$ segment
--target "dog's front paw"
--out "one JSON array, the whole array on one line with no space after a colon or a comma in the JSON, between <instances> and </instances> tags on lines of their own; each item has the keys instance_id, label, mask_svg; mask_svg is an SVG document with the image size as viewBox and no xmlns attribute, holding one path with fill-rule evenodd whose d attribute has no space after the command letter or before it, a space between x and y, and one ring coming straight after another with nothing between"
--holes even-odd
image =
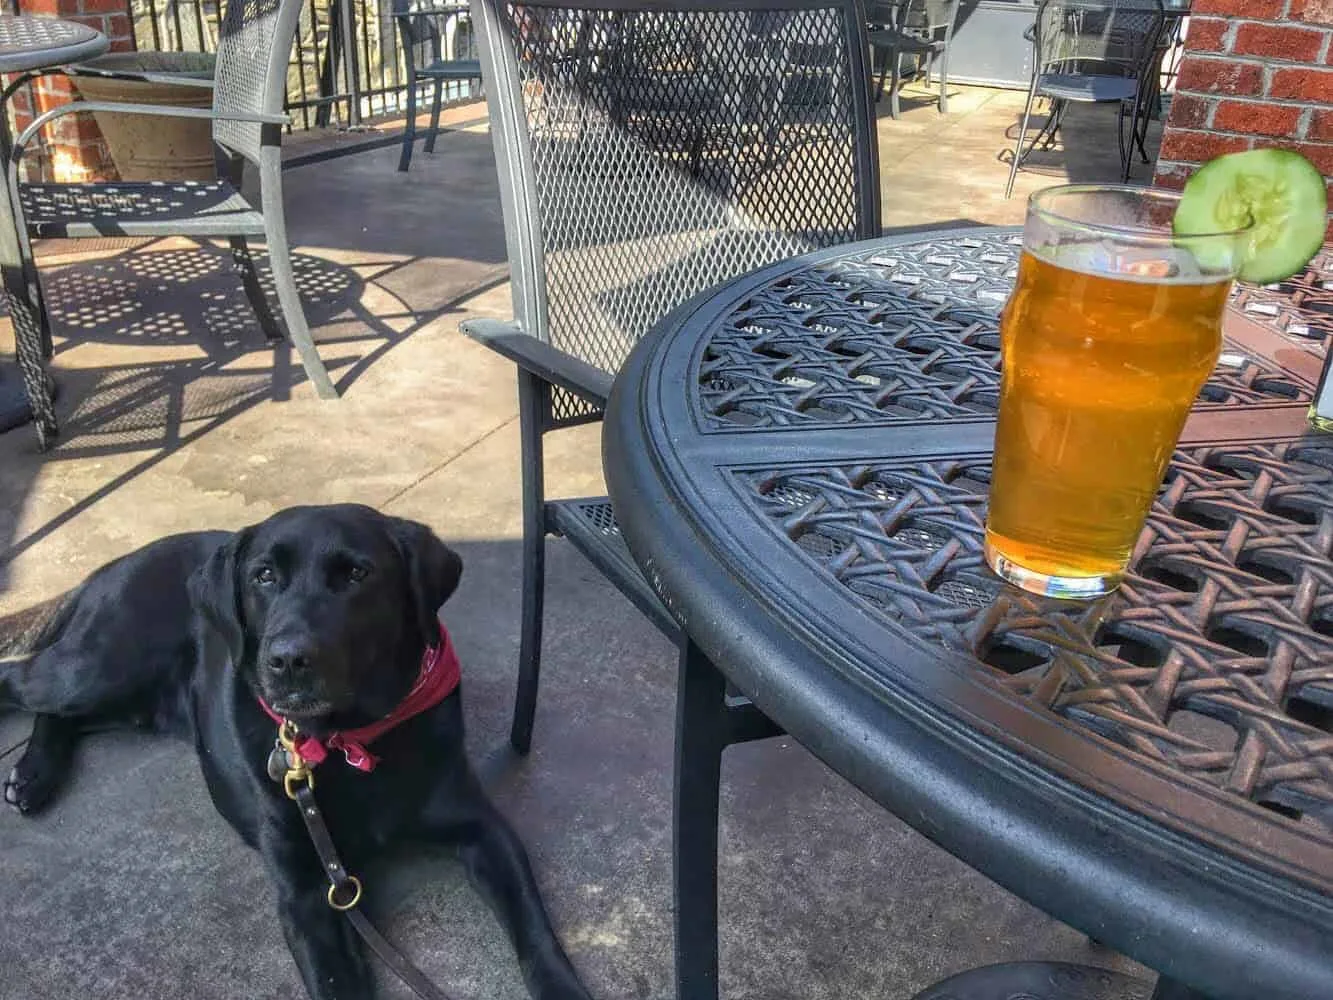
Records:
<instances>
[{"instance_id":1,"label":"dog's front paw","mask_svg":"<svg viewBox=\"0 0 1333 1000\"><path fill-rule=\"evenodd\" d=\"M18 763L3 784L3 799L21 814L28 815L36 813L50 803L65 776L65 768L60 762L49 760L43 755L30 749Z\"/></svg>"}]
</instances>

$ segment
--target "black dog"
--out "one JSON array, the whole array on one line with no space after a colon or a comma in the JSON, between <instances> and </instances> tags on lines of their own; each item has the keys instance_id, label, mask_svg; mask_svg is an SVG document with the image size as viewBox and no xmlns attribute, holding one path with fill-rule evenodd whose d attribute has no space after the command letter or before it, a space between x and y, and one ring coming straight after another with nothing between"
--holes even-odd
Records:
<instances>
[{"instance_id":1,"label":"black dog","mask_svg":"<svg viewBox=\"0 0 1333 1000\"><path fill-rule=\"evenodd\" d=\"M168 537L101 568L76 590L43 606L0 620L0 705L38 712L30 743L5 788L5 799L25 813L45 806L67 772L79 734L90 722L144 725L194 742L212 802L248 845L260 851L276 884L281 925L308 992L317 1000L365 1000L373 989L358 937L326 900L329 882L294 805L265 768L278 730L259 699L309 737L324 740L385 718L416 688L426 653L442 641L436 612L457 587L462 561L423 525L352 506L291 508L238 533L200 532ZM355 873L391 839L413 837L454 844L471 878L507 927L531 994L539 1000L588 1000L550 925L524 850L512 829L487 799L465 756L460 696L455 692L375 739L372 752L380 761L369 773L351 766L336 751L318 768L315 794L347 868Z\"/></svg>"}]
</instances>

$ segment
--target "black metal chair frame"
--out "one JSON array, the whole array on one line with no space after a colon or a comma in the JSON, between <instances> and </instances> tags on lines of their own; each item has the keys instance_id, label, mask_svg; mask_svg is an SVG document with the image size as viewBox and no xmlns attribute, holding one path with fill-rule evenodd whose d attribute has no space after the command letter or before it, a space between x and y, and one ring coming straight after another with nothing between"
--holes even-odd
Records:
<instances>
[{"instance_id":1,"label":"black metal chair frame","mask_svg":"<svg viewBox=\"0 0 1333 1000\"><path fill-rule=\"evenodd\" d=\"M1153 72L1165 18L1162 0L1041 0L1034 23L1024 34L1032 44L1033 70L1025 107L1011 159L1005 197L1010 197L1018 170L1036 148L1050 149L1054 144L1070 103L1117 103L1118 147L1123 181L1128 181L1135 147L1145 164L1151 162L1146 151L1147 113L1151 96L1149 74ZM1135 43L1140 51L1130 60L1093 55L1060 56L1048 63L1045 54L1052 41L1043 28L1050 8L1057 7L1065 20L1093 16L1140 15L1152 19ZM1049 91L1055 85L1048 82L1053 67L1069 66L1061 76L1097 81L1128 81L1132 86L1117 88L1112 97L1060 95ZM1023 147L1033 106L1038 97L1050 98L1050 113L1027 147ZM1069 34L1071 25L1061 23L1060 33Z\"/></svg>"},{"instance_id":2,"label":"black metal chair frame","mask_svg":"<svg viewBox=\"0 0 1333 1000\"><path fill-rule=\"evenodd\" d=\"M337 398L337 392L314 346L294 278L286 232L281 179L281 133L290 120L283 112L288 61L304 0L229 0L219 33L216 82L147 73L99 73L213 88L212 109L122 103L78 101L43 112L13 140L7 163L7 184L19 218L24 269L35 295L41 295L30 238L183 237L228 239L248 298L269 341L281 339L283 333L270 308L253 260L249 239L262 238L267 246L270 270L288 334L320 398ZM94 112L210 119L213 123L213 137L220 178L213 182L36 184L19 181L23 154L49 123L67 115ZM59 433L46 384L27 384L43 448ZM48 318L41 307L43 358L21 358L23 371L42 370L51 352ZM242 173L247 162L258 169L259 208L241 194Z\"/></svg>"},{"instance_id":3,"label":"black metal chair frame","mask_svg":"<svg viewBox=\"0 0 1333 1000\"><path fill-rule=\"evenodd\" d=\"M901 0L895 3L871 4L868 8L869 27L868 38L873 63L876 51L882 52L875 98L876 104L883 99L887 79L889 83L890 117L897 120L900 113L899 95L903 85L923 75L928 86L938 61L940 87L937 108L942 115L948 111L948 72L949 52L960 0ZM905 55L914 56L917 62L911 77L903 77L901 62Z\"/></svg>"},{"instance_id":4,"label":"black metal chair frame","mask_svg":"<svg viewBox=\"0 0 1333 1000\"><path fill-rule=\"evenodd\" d=\"M878 169L863 8L858 0L657 0L649 6L634 0L473 0L505 219L515 321L467 320L463 331L514 362L518 370L523 520L520 662L511 743L522 754L530 749L540 669L547 535L564 536L680 648L674 807L677 983L680 996L714 997L717 986L717 824L722 750L731 744L777 735L781 731L747 700L729 693L715 668L700 657L635 563L621 539L608 498L547 499L542 448L548 432L601 420L615 375L632 345L673 308L714 284L793 252L780 242L765 259L740 260L756 231L749 215L772 207L788 214L804 189L785 199L773 194L780 175L839 142L818 112L846 108L844 177L816 170L817 180L788 179L788 185L829 184L811 197L840 201L841 222L823 235L824 245L873 236L880 232ZM649 172L717 207L718 239L685 242L688 267L654 257L644 287L660 279L666 290L619 330L625 337L614 350L580 356L554 342L549 318L565 314L550 293L556 258L597 243L630 253L599 229L618 208L616 191L589 183L590 168L560 144L568 136L610 136L616 148L651 164ZM750 32L728 32L716 58L691 60L672 18L703 18L715 34L725 19L750 18ZM676 233L694 225L646 207L668 205L670 196L650 184L640 200L624 196L626 211ZM586 204L565 205L538 183L536 161L551 173L567 168ZM520 56L517 45L533 38L550 39L550 74L534 83L532 61ZM836 24L835 37L812 39L790 25ZM773 72L747 76L745 58L766 53ZM588 99L530 108L563 88ZM633 170L616 160L606 184L623 187ZM809 68L819 58L836 58L837 71L823 79ZM565 246L550 246L554 231L574 233ZM802 225L787 214L765 228ZM657 45L651 66L634 58ZM628 298L636 289L615 288Z\"/></svg>"},{"instance_id":5,"label":"black metal chair frame","mask_svg":"<svg viewBox=\"0 0 1333 1000\"><path fill-rule=\"evenodd\" d=\"M465 3L442 4L435 6L421 6L406 0L398 0L393 15L399 30L405 64L407 87L406 120L398 171L409 169L417 133L416 125L418 90L423 83L432 83L431 121L424 146L424 152L434 153L446 83L481 82L480 60L453 58L453 53L446 50L450 43L448 22L470 24L469 9Z\"/></svg>"}]
</instances>

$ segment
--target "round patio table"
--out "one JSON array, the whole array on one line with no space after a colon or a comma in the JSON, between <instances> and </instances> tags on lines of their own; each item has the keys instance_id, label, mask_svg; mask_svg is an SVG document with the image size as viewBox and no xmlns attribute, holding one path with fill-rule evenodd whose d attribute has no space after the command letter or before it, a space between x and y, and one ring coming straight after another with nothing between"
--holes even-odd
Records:
<instances>
[{"instance_id":1,"label":"round patio table","mask_svg":"<svg viewBox=\"0 0 1333 1000\"><path fill-rule=\"evenodd\" d=\"M1222 361L1200 395L1121 590L1092 604L1043 599L1004 585L985 566L982 543L998 387L997 313L1011 289L1022 236L1014 230L970 229L866 242L782 262L707 293L669 316L634 352L617 380L605 420L604 467L619 525L638 564L693 646L766 714L823 761L932 840L1043 910L1162 973L1157 995L1235 1000L1333 998L1333 437L1307 434L1304 417L1320 367L1320 352L1232 311Z\"/></svg>"},{"instance_id":2,"label":"round patio table","mask_svg":"<svg viewBox=\"0 0 1333 1000\"><path fill-rule=\"evenodd\" d=\"M0 15L0 73L19 74L80 61L104 53L110 44L103 33L80 23L56 18ZM44 353L41 330L43 314L35 276L24 276L19 250L18 214L7 194L0 198L0 266L3 270L5 291L17 338L28 338L30 343L20 345L19 356L37 359ZM0 433L32 420L29 391L25 391L25 382L37 392L38 408L50 409L51 385L40 363L34 360L24 378L15 366L0 364ZM9 148L7 132L3 148Z\"/></svg>"}]
</instances>

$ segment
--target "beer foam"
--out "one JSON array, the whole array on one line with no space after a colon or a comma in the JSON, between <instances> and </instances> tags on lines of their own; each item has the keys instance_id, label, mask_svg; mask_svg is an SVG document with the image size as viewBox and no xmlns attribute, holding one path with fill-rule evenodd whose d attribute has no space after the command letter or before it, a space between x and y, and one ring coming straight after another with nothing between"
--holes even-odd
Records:
<instances>
[{"instance_id":1,"label":"beer foam","mask_svg":"<svg viewBox=\"0 0 1333 1000\"><path fill-rule=\"evenodd\" d=\"M1198 285L1229 281L1229 277L1204 273L1192 252L1184 246L1127 247L1110 240L1094 240L1080 243L1066 243L1037 248L1025 245L1024 250L1044 262L1065 269L1093 276L1151 284L1181 284Z\"/></svg>"}]
</instances>

